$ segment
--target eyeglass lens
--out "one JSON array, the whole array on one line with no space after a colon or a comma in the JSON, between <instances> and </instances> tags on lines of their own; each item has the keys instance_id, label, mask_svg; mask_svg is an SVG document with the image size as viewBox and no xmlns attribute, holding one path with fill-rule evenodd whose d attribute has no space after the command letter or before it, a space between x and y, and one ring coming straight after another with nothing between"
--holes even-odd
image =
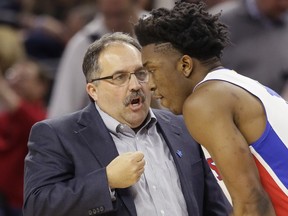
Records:
<instances>
[{"instance_id":1,"label":"eyeglass lens","mask_svg":"<svg viewBox=\"0 0 288 216\"><path fill-rule=\"evenodd\" d=\"M143 82L147 82L148 80L148 72L144 70L139 70L141 71L137 71L134 73L117 73L113 75L112 79L114 84L121 85L127 83L130 79L132 74L134 74L136 77L138 81Z\"/></svg>"}]
</instances>

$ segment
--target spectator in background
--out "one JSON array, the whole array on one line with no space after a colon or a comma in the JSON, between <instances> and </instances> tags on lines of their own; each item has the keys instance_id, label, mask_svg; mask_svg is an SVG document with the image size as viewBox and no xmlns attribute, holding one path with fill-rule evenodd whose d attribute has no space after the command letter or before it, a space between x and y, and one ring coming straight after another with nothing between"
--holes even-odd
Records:
<instances>
[{"instance_id":1,"label":"spectator in background","mask_svg":"<svg viewBox=\"0 0 288 216\"><path fill-rule=\"evenodd\" d=\"M70 7L65 11L63 11L64 16L61 20L49 14L42 14L22 13L21 20L21 25L23 29L24 36L23 38L27 54L31 57L36 58L50 65L52 75L54 76L57 70L59 60L62 54L67 43L73 35L94 18L95 10L95 5L87 4L83 4L70 8Z\"/></svg>"},{"instance_id":2,"label":"spectator in background","mask_svg":"<svg viewBox=\"0 0 288 216\"><path fill-rule=\"evenodd\" d=\"M29 14L22 15L22 19L21 23L25 31L25 42L27 53L31 56L41 59L60 58L65 47L70 38L84 26L94 18L95 8L89 4L85 5L83 4L69 9L65 12L66 16L61 21L52 16L48 14L37 15Z\"/></svg>"},{"instance_id":3,"label":"spectator in background","mask_svg":"<svg viewBox=\"0 0 288 216\"><path fill-rule=\"evenodd\" d=\"M38 7L38 1L32 0L25 0L21 1L15 0L6 0L0 3L0 23L11 28L15 32L21 41L21 46L17 42L11 45L6 41L10 42L14 37L0 38L1 39L0 43L9 48L5 50L6 56L9 52L15 57L23 53L19 51L20 47L25 51L26 55L44 63L49 71L51 78L55 75L59 60L66 45L70 38L85 25L94 18L95 12L95 2L89 4L90 0L84 1L75 0L70 2L56 0L57 4L51 5L51 1L44 1L52 6L41 10ZM49 100L50 93L46 99ZM5 72L5 67L1 69ZM16 47L18 49L10 49Z\"/></svg>"},{"instance_id":4,"label":"spectator in background","mask_svg":"<svg viewBox=\"0 0 288 216\"><path fill-rule=\"evenodd\" d=\"M25 56L25 51L20 35L19 30L14 28L14 27L6 23L4 24L0 22L0 66L2 73L4 72L16 62L24 58Z\"/></svg>"},{"instance_id":5,"label":"spectator in background","mask_svg":"<svg viewBox=\"0 0 288 216\"><path fill-rule=\"evenodd\" d=\"M9 24L5 22L5 24L0 22L0 71L1 75L10 67L16 62L24 58L25 56L25 52L23 44L20 38L19 31ZM0 102L0 111L1 111L3 107L1 106L3 106ZM0 19L1 21L1 17L0 15Z\"/></svg>"},{"instance_id":6,"label":"spectator in background","mask_svg":"<svg viewBox=\"0 0 288 216\"><path fill-rule=\"evenodd\" d=\"M25 48L24 46L21 33L21 26L19 22L19 14L21 9L20 3L16 0L1 0L0 5L0 63L0 71L2 74L15 63L27 56L26 55Z\"/></svg>"},{"instance_id":7,"label":"spectator in background","mask_svg":"<svg viewBox=\"0 0 288 216\"><path fill-rule=\"evenodd\" d=\"M34 14L39 15L46 14L55 18L62 21L67 17L67 13L74 8L78 7L78 6L90 4L91 5L95 4L95 0L40 0L42 1L34 0L21 0L27 2L29 2L30 1L32 5L29 11L33 13Z\"/></svg>"},{"instance_id":8,"label":"spectator in background","mask_svg":"<svg viewBox=\"0 0 288 216\"><path fill-rule=\"evenodd\" d=\"M236 6L230 10L223 11L220 20L228 26L230 32L232 44L224 50L222 60L224 66L231 68L244 75L257 80L263 84L273 89L281 94L284 86L287 81L288 71L288 0L242 0L237 2Z\"/></svg>"},{"instance_id":9,"label":"spectator in background","mask_svg":"<svg viewBox=\"0 0 288 216\"><path fill-rule=\"evenodd\" d=\"M48 117L55 117L60 115L78 110L86 106L89 100L84 87L85 85L85 80L79 71L81 71L81 62L88 47L93 41L106 33L117 31L125 32L133 35L133 26L131 22L135 22L143 12L139 7L137 1L133 0L98 0L98 6L97 4L98 11L93 21L87 25L69 41L60 62L56 76L55 83L52 92L50 103L48 109Z\"/></svg>"},{"instance_id":10,"label":"spectator in background","mask_svg":"<svg viewBox=\"0 0 288 216\"><path fill-rule=\"evenodd\" d=\"M62 55L67 43L73 35L94 18L95 8L95 4L93 5L86 3L82 4L78 4L72 7L63 8L63 14L62 19L55 17L50 14L36 14L28 13L22 14L21 24L23 28L24 42L26 51L29 56L37 59L45 64L49 67L49 72L54 79L58 66L60 58ZM47 97L47 103L50 99L50 95L51 91L53 85L51 85L51 89L49 89L49 93Z\"/></svg>"},{"instance_id":11,"label":"spectator in background","mask_svg":"<svg viewBox=\"0 0 288 216\"><path fill-rule=\"evenodd\" d=\"M9 213L8 216L20 216L23 203L23 179L24 159L27 152L27 144L30 128L36 122L42 120L46 117L46 110L44 100L49 84L49 79L42 67L32 60L24 60L14 64L14 65L5 72L5 77L0 72L0 103L4 109L0 113L0 171L1 175L0 182L0 193L3 194L7 204L6 209Z\"/></svg>"}]
</instances>

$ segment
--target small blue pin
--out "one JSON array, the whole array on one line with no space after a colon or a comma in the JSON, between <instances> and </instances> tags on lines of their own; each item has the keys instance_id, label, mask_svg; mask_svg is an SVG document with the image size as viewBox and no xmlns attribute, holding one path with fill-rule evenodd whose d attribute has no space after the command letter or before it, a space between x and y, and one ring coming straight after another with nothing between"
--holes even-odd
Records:
<instances>
[{"instance_id":1,"label":"small blue pin","mask_svg":"<svg viewBox=\"0 0 288 216\"><path fill-rule=\"evenodd\" d=\"M182 151L178 150L177 149L176 154L181 158L183 155Z\"/></svg>"}]
</instances>

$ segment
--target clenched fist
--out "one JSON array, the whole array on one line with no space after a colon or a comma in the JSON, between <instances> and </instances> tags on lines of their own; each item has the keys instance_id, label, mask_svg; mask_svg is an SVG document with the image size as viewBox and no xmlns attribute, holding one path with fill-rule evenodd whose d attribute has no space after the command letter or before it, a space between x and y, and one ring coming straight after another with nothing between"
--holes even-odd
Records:
<instances>
[{"instance_id":1,"label":"clenched fist","mask_svg":"<svg viewBox=\"0 0 288 216\"><path fill-rule=\"evenodd\" d=\"M128 152L120 155L110 162L106 168L107 175L108 181L110 188L126 188L134 184L139 180L141 176L144 171L145 160L144 159L144 155L143 153L138 151L139 152Z\"/></svg>"}]
</instances>

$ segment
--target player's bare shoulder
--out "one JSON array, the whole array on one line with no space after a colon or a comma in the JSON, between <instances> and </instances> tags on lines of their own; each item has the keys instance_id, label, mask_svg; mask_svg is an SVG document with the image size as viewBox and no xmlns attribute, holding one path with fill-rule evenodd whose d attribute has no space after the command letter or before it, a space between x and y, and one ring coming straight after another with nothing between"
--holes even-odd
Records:
<instances>
[{"instance_id":1,"label":"player's bare shoulder","mask_svg":"<svg viewBox=\"0 0 288 216\"><path fill-rule=\"evenodd\" d=\"M211 114L215 114L216 112L227 111L232 108L233 104L233 98L237 97L237 94L231 85L224 81L220 81L216 80L214 81L208 81L203 83L195 88L192 94L185 101L183 109L183 113L188 112L196 111L202 113L206 115L210 113Z\"/></svg>"},{"instance_id":2,"label":"player's bare shoulder","mask_svg":"<svg viewBox=\"0 0 288 216\"><path fill-rule=\"evenodd\" d=\"M200 124L211 124L218 121L224 122L227 125L233 122L241 132L249 143L251 143L259 138L263 132L266 120L265 116L265 112L261 102L253 95L240 87L225 81L207 81L197 87L193 93L188 97L184 104L183 111L183 115L189 125L191 121L191 129L195 130L195 125L196 123L198 128Z\"/></svg>"},{"instance_id":3,"label":"player's bare shoulder","mask_svg":"<svg viewBox=\"0 0 288 216\"><path fill-rule=\"evenodd\" d=\"M197 136L196 133L203 133L200 131L207 130L207 126L211 126L211 130L213 129L213 125L215 125L219 122L231 122L233 107L232 99L231 94L229 88L225 82L221 81L208 81L198 86L193 92L186 100L183 106L183 114L185 122L190 132L194 132L191 134Z\"/></svg>"}]
</instances>

